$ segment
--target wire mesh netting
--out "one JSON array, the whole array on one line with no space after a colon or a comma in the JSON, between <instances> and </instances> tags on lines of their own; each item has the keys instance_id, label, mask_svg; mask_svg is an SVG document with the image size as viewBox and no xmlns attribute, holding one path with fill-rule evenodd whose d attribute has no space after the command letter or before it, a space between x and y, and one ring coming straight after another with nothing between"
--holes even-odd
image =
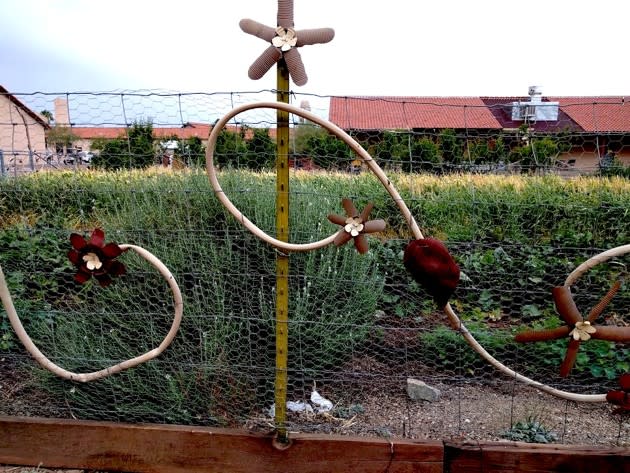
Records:
<instances>
[{"instance_id":1,"label":"wire mesh netting","mask_svg":"<svg viewBox=\"0 0 630 473\"><path fill-rule=\"evenodd\" d=\"M177 280L184 298L184 317L173 343L157 359L100 380L84 384L61 379L39 367L18 341L4 311L0 320L0 413L140 422L157 422L269 429L274 427L276 259L279 252L250 234L217 200L205 174L205 148L211 125L236 104L275 99L273 93L181 94L154 93L16 94L19 103L37 111L55 109L53 127L41 126L38 114L0 125L0 137L12 136L12 148L3 148L5 178L0 180L0 261L18 314L34 342L51 361L75 373L102 369L156 348L168 332L173 316L173 298L161 274L132 251L118 257L127 271L106 288L93 279L80 285L67 255L73 231L88 237L94 228L103 228L106 240L143 246L166 264ZM630 439L629 420L605 403L578 403L553 397L498 372L475 352L403 266L402 254L413 234L385 189L344 144L316 125L292 115L290 147L290 242L319 241L340 229L325 217L343 213L342 198L350 198L359 210L373 202L370 218L386 220L387 230L369 236L369 252L362 255L350 244L289 255L288 429L298 431L406 437L496 439L627 445ZM516 130L399 125L387 130L359 126L353 119L375 109L380 101L295 95L292 100L347 129L386 171L426 235L444 240L463 273L451 303L467 328L491 355L517 372L553 387L585 395L618 390L619 377L630 370L629 345L605 340L581 341L575 365L567 377L558 374L569 338L519 344L513 337L525 329L543 330L563 326L550 294L580 263L605 250L628 244L630 184L624 176L601 176L598 152L615 148L617 173L624 174L623 160L630 152L627 134L568 129L570 112L550 132L536 122ZM218 137L214 158L223 190L246 217L271 236L276 234L275 110L256 109L237 116ZM594 325L624 328L630 323L627 272L630 256L622 254L592 268L571 287L579 310L585 317L617 280L622 285ZM471 118L470 104L431 104L443 113ZM25 123L29 131L23 163L19 164L18 139ZM419 400L415 391L420 382L430 385ZM317 399L313 392L332 402L332 409ZM35 147L40 126L44 147ZM404 116L411 120L410 106L404 105ZM488 98L483 110L494 110Z\"/></svg>"}]
</instances>

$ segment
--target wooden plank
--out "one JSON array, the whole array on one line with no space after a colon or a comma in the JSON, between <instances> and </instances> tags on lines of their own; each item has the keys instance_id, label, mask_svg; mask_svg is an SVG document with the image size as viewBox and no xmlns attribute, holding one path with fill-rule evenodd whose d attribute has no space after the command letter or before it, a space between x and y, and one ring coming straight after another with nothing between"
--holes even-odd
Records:
<instances>
[{"instance_id":1,"label":"wooden plank","mask_svg":"<svg viewBox=\"0 0 630 473\"><path fill-rule=\"evenodd\" d=\"M519 473L523 472L536 473L564 472L569 473L630 473L630 449L622 448L573 445L551 445L531 444L519 442L456 443L444 442L444 473Z\"/></svg>"},{"instance_id":2,"label":"wooden plank","mask_svg":"<svg viewBox=\"0 0 630 473\"><path fill-rule=\"evenodd\" d=\"M278 450L272 444L272 436L235 430L190 426L156 425L14 417L0 417L0 463L15 465L136 472L260 472L299 472L312 473L351 471L358 473L370 472L409 473L442 473L443 446L440 441L417 442L396 440L392 443L383 439L301 434L291 435L292 443L286 450Z\"/></svg>"}]
</instances>

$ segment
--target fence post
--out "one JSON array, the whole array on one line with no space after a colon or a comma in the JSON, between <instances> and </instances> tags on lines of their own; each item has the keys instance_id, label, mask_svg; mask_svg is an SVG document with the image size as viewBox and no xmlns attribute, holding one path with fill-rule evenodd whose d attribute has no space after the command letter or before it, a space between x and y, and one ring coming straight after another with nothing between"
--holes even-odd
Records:
<instances>
[{"instance_id":1,"label":"fence post","mask_svg":"<svg viewBox=\"0 0 630 473\"><path fill-rule=\"evenodd\" d=\"M276 262L276 354L275 399L275 420L278 439L281 444L288 444L288 434L286 426L286 407L288 376L288 288L289 255L278 252ZM289 140L289 113L278 109L277 113L276 192L276 228L277 238L282 241L288 241L289 235L289 175L288 162ZM289 71L285 62L282 58L277 65L277 102L289 103Z\"/></svg>"},{"instance_id":2,"label":"fence post","mask_svg":"<svg viewBox=\"0 0 630 473\"><path fill-rule=\"evenodd\" d=\"M35 165L34 160L33 151L29 149L28 153L29 157L29 163L30 169L32 172L35 171Z\"/></svg>"},{"instance_id":3,"label":"fence post","mask_svg":"<svg viewBox=\"0 0 630 473\"><path fill-rule=\"evenodd\" d=\"M5 174L5 170L4 155L2 150L0 150L0 176L4 176Z\"/></svg>"}]
</instances>

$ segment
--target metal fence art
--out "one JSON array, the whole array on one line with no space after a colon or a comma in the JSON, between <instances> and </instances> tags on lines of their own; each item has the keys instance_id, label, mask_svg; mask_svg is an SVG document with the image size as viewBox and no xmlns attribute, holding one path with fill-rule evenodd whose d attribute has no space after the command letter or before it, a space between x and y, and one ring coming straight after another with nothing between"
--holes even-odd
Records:
<instances>
[{"instance_id":1,"label":"metal fence art","mask_svg":"<svg viewBox=\"0 0 630 473\"><path fill-rule=\"evenodd\" d=\"M370 253L365 252L368 248L366 237L368 233L371 234L375 231L382 232L386 230L386 221L389 227L394 226L402 235L406 234L421 242L424 237L403 196L397 189L392 178L388 177L371 156L354 140L344 132L328 122L316 116L297 107L277 102L262 102L238 107L218 121L210 136L207 151L207 175L212 188L212 193L217 197L219 202L224 206L234 219L234 221L243 226L243 231L239 231L234 229L228 231L234 232L233 236L227 240L233 242L228 245L237 245L238 238L242 238L244 242L248 241L246 234L251 232L263 242L263 244L267 244L286 254L291 254L291 261L294 261L294 255L299 254L303 254L306 261L312 259L307 255L314 250L319 250L316 252L326 252L326 258L332 257L337 259L340 254L346 255L343 258L348 258L354 250L354 248L339 246L353 238L358 252L365 255L357 255L357 258L363 258L370 257ZM381 206L388 207L382 197L376 196L381 205L375 206L368 204L363 207L359 205L354 205L351 200L344 197L342 206L345 210L347 216L335 215L333 214L329 217L333 225L332 229L333 233L318 240L304 243L294 243L290 241L281 241L269 235L268 230L263 229L252 220L249 219L232 200L235 198L250 207L252 205L247 203L247 197L244 202L241 198L249 195L249 192L243 189L242 185L235 181L229 184L230 189L226 191L225 186L221 184L221 180L230 175L231 171L217 172L215 165L215 154L217 150L216 143L220 136L222 131L234 117L249 110L267 107L278 108L304 118L315 124L324 128L333 133L348 145L366 164L384 188L386 193L400 213L400 217L385 214L378 212L379 219L369 220L368 216L371 209L378 211ZM312 428L313 423L316 425L321 425L322 420L326 419L325 414L333 411L333 407L337 410L332 418L345 420L336 420L343 426L344 422L348 422L348 428L352 429L352 424L356 419L362 415L362 409L365 409L360 401L355 403L350 402L346 405L334 404L329 399L322 395L322 393L328 396L333 397L321 388L330 389L328 386L334 386L336 375L332 374L340 367L335 368L331 368L317 367L318 359L323 359L327 356L334 359L340 353L336 350L343 350L348 341L343 342L334 349L335 345L328 345L332 341L326 340L339 330L352 332L353 331L364 332L356 342L364 345L367 350L370 344L365 342L370 338L369 331L374 330L381 331L382 343L391 336L398 337L410 329L404 327L406 322L404 318L399 320L400 327L383 325L379 323L378 319L374 319L370 316L371 322L365 321L363 326L357 325L355 321L349 325L344 327L344 322L340 320L338 327L334 327L336 323L334 319L329 319L330 327L331 332L325 335L320 342L314 343L324 343L321 348L317 348L320 355L312 357L310 362L302 368L302 373L297 375L299 380L301 377L305 383L304 388L311 382L307 380L312 378L312 387L310 393L305 399L295 401L291 399L291 395L295 395L295 386L292 386L295 381L292 379L292 374L298 374L289 364L287 374L287 383L286 387L289 398L287 405L288 412L286 418L281 421L283 425L289 419L288 425L292 428L296 428L304 422L303 428ZM569 338L569 346L588 341L590 342L588 338L608 340L611 340L611 347L620 344L627 343L627 328L623 323L624 318L623 313L625 305L624 298L621 299L621 305L617 305L613 307L613 314L620 314L621 319L617 320L614 325L611 325L611 320L603 321L600 329L600 325L594 323L605 311L607 303L614 303L614 295L624 286L624 259L628 252L628 245L622 245L611 250L605 251L588 259L581 265L573 270L566 280L563 286L559 286L562 290L563 297L570 297L570 287L579 283L580 278L584 278L587 272L593 270L597 271L598 265L605 265L612 261L613 265L611 267L614 273L616 282L613 286L613 290L604 298L604 303L595 304L596 310L591 311L590 315L584 319L592 323L592 328L602 333L597 335L588 330L582 330L582 318L578 319L574 314L574 309L571 309L568 316L563 316L564 310L562 305L558 305L558 310L561 316L567 317L566 321L570 325L552 329L546 329L539 332L527 332L531 334L516 333L516 342L529 341L539 341L556 338L564 339ZM455 290L455 295L454 306L447 304L444 309L447 317L444 321L445 327L450 326L449 331L452 330L455 335L460 336L489 363L504 374L506 379L514 383L521 383L521 382L569 401L588 402L598 402L605 401L608 390L614 391L613 387L615 379L619 376L614 375L610 377L611 384L604 383L604 392L593 392L591 387L587 383L583 385L573 385L573 382L566 383L559 380L553 381L537 381L534 372L528 376L510 368L500 361L498 359L494 341L486 335L487 329L479 331L479 326L477 321L470 319L474 327L471 331L467 326L454 311L453 307L463 307L457 299L457 290ZM20 320L17 316L16 310L10 296L5 282L3 286L2 299L10 321L18 335L18 337L25 345L37 360L45 367L50 369L56 374L71 380L85 381L97 379L106 374L112 374L143 361L155 357L162 352L171 341L176 340L175 333L182 317L182 313L183 301L186 297L185 293L180 296L178 288L170 271L163 266L152 254L135 245L117 245L122 250L131 249L143 258L147 259L151 265L155 267L168 282L174 292L175 310L176 314L171 326L165 339L161 343L157 344L158 348L149 350L147 354L142 357L134 357L129 361L119 361L113 364L113 368L103 368L94 372L84 373L78 373L67 371L59 367L55 362L51 361L37 349L26 332ZM71 263L76 267L77 262L80 268L84 263L89 270L93 271L97 270L96 263L89 259L87 255L80 256L79 251L86 252L85 248L90 245L98 247L101 252L104 245L104 236L100 230L96 230L93 234L92 238L88 241L77 235L72 237ZM299 337L304 345L302 349L308 350L314 347L310 345L316 340L305 338L306 334L305 330L312 330L307 326L317 320L309 321L310 316L306 314L306 318L300 320L297 327L294 321L291 325L291 311L289 311L289 324L288 337L294 336ZM373 274L374 283L380 286L380 291L387 290L391 295L387 297L382 297L380 305L387 304L385 301L389 300L396 294L398 299L402 299L406 297L410 303L414 304L414 299L418 303L423 300L422 292L410 297L401 292L390 284L382 287L379 280L383 281L383 275ZM297 281L303 281L297 285L302 288L297 290L296 295L301 300L300 304L304 303L304 297L310 288L316 290L315 286L317 282L324 283L329 276L321 275L325 278L321 280L319 276L298 273L298 277ZM412 323L413 330L408 334L417 333L413 337L418 337L416 342L411 339L403 341L405 347L405 360L414 352L409 350L418 342L422 344L424 330L412 318L407 320ZM355 374L344 380L341 385L351 386L356 382L359 386L364 384L371 377L376 376L374 379L380 383L387 379L387 376L382 378L377 374L368 375L368 378L363 379L361 378L371 371L356 371ZM443 332L437 326L430 329L426 329L426 336L431 333L440 334L439 336L444 338L438 342L446 352L450 352L442 362L447 362L449 358L456 354L448 347L450 342L450 337ZM216 243L228 235L220 236L232 226L230 225L223 229L215 225L211 225L214 229L212 233ZM396 364L396 358L402 354L396 347L390 353L388 348L382 348L384 355L391 359L394 365ZM247 321L247 326L256 320L255 314L247 315L245 311L241 317L237 316L233 321L240 325L239 318L243 321ZM318 223L309 217L308 222L304 225L300 225L301 229L300 232L314 232L308 229L309 225L314 225L321 229L322 223ZM298 198L298 208L303 208L304 203L300 201L300 194L306 195L306 201L314 197L303 189L292 195ZM191 264L193 272L189 273L186 270L180 277L184 280L190 280L191 276L198 273L194 270L195 262L192 256ZM390 379L397 379L401 375L405 378L411 375L413 371L412 365L407 365L403 372ZM376 251L382 251L382 245L388 241L372 237L372 242L377 245ZM348 280L341 279L336 283L343 287L335 287L333 291L344 293L343 286L348 284ZM211 366L213 362L208 359L207 364L210 371L203 375L208 381L214 377ZM248 329L250 340L244 345L251 344L260 345L262 338L257 341L251 337L256 333ZM535 295L535 301L530 301L525 297L522 304L528 307L532 306L531 302L535 302L540 305L539 296ZM367 175L361 175L357 176L349 175L351 183L356 180L365 181ZM334 255L326 249L331 243L335 243L340 248L337 250L332 250L338 254ZM223 408L225 421L232 422L227 420L233 417L229 412L230 408L224 406ZM241 373L248 377L252 376L258 368L255 367L259 364L254 362L250 367L244 370L255 369L251 374ZM150 295L154 290L155 283L150 285L152 289L147 291L147 294L139 297L149 297L149 300L155 297ZM356 192L351 185L347 194L344 195L353 196L352 200L356 199ZM199 290L198 283L191 287L189 282L184 284L195 293ZM459 371L459 369L453 371L451 367L444 373L447 377L451 376ZM10 186L5 189L5 196L7 191L13 192L17 196L18 189ZM79 269L79 282L85 282L86 276L85 269L83 275ZM217 316L228 319L235 316L222 313L214 316L216 321ZM63 325L58 318L53 324L57 330ZM267 305L267 310L271 309L273 305L273 298L263 304ZM483 345L488 342L495 351L494 355ZM527 349L517 357L527 361ZM214 352L220 359L221 347L216 345ZM226 367L232 376L238 375L228 366L234 366L230 362ZM268 277L261 275L261 288L263 288ZM573 355L571 355L572 363L575 363L578 357L576 349ZM253 418L246 414L242 419L246 422L252 422ZM242 411L243 406L238 407L232 406L235 412L245 412L248 410ZM276 416L274 424L278 426L277 421L276 410L265 415ZM171 239L178 233L173 233L169 240L169 246L173 246L175 240ZM393 311L397 310L404 304L398 304L391 306ZM203 258L202 253L198 253L194 248L190 248L191 254L196 252L199 257ZM488 318L486 323L490 326L492 325L491 315L486 315ZM398 278L410 279L403 273L395 276ZM263 395L262 398L268 407L269 400L267 396ZM162 200L167 195L169 191L164 194L163 191L159 191L157 195L162 195ZM165 230L157 228L149 233L157 232L156 235ZM224 386L222 381L216 380L221 386L221 390L225 389L229 386ZM210 391L221 397L220 391L216 391L217 387ZM356 280L353 284L360 286L366 283ZM292 345L288 350L289 359L291 359L292 351L290 349L296 345ZM210 198L211 194L203 192L201 196L206 196L203 198ZM204 320L203 312L192 317L203 317L198 320ZM460 375L456 375L453 379L456 385L462 381L456 381ZM13 260L7 263L11 266L15 266L17 262ZM471 268L464 263L463 266L465 271L469 271ZM522 308L513 307L517 312L524 313ZM243 269L249 273L255 270L253 266L248 269ZM353 304L361 303L352 295ZM410 230L405 230L400 227L401 224L408 226ZM428 295L431 295L431 290L425 285L425 289ZM325 197L327 201L331 202L328 195L324 193L321 197ZM393 314L389 315L385 314L378 316L388 318L395 315ZM193 210L191 206L187 206L186 214ZM164 321L159 324L165 328L169 326ZM464 311L469 315L471 310L468 306ZM517 345L512 344L510 349L514 349L518 350ZM305 268L302 263L298 263L297 268ZM502 356L506 356L507 350L504 352L497 352ZM371 196L365 195L358 200L360 201ZM549 374L545 374L543 378L552 379ZM502 251L494 250L493 252L496 256ZM530 365L526 370L531 370L531 365L526 361L525 365ZM505 331L501 331L501 340L505 335ZM218 399L214 399L210 402L215 402L222 403ZM129 301L125 301L122 306L128 306ZM412 358L421 353L417 350L415 355L411 355ZM462 356L460 354L454 357L453 361ZM354 264L362 264L360 260L356 260ZM461 284L466 288L467 282L463 281ZM552 333L555 337L547 337L548 333ZM104 353L105 359L110 359L111 357ZM567 376L569 372L563 372L561 376ZM590 337L582 336L581 330ZM31 232L39 233L39 230L28 230ZM217 287L216 285L218 281L214 280L213 287ZM483 341L477 340L478 335L482 337ZM269 292L267 287L267 293L271 296L274 291ZM357 208L364 208L360 214ZM63 304L63 297L57 302ZM514 353L507 358L514 359ZM222 294L223 299L229 296L226 294ZM238 414L234 419L239 418L243 414ZM243 177L247 178L247 174L239 174ZM401 239L401 244L409 240ZM472 286L468 291L476 291ZM244 303L242 308L246 309L247 303ZM101 320L100 324L104 324L106 319ZM434 310L428 307L429 312L434 312ZM251 246L253 242L248 242L247 246ZM176 389L185 389L183 385ZM102 200L102 197L97 196L97 200ZM325 219L325 214L318 217ZM573 336L578 332L578 339ZM351 350L356 350L359 345L357 345ZM207 333L205 329L199 334ZM258 212L258 220L262 215ZM144 289L150 287L143 284ZM352 338L343 337L347 340L351 340ZM262 226L268 227L268 222ZM131 275L128 274L123 277L127 278ZM105 291L110 286L106 284ZM459 390L465 390L460 385ZM460 246L455 242L454 247ZM367 340L359 343L360 339ZM146 194L145 190L139 194ZM297 220L301 220L298 213ZM374 236L378 237L378 233L374 233ZM185 239L189 245L191 241ZM254 271L261 271L261 267ZM66 356L73 356L69 352ZM177 358L176 353L171 356ZM264 362L260 369L264 369ZM310 310L314 307L309 304ZM299 357L305 356L305 354L300 354ZM195 371L200 368L191 368ZM259 412L264 413L266 408ZM623 428L620 429L619 433L623 432ZM243 235L240 237L235 237L239 234ZM462 366L464 370L470 369ZM350 380L356 376L355 381ZM91 241L96 239L96 244ZM517 329L518 323L513 328ZM410 367L412 372L407 372ZM118 257L118 251L114 254ZM403 286L399 290L404 291ZM296 291L290 291L289 294L291 294ZM547 297L551 302L551 296ZM571 305L575 308L575 302ZM263 328L259 324L259 330ZM324 365L331 362L323 362ZM316 389L316 383L320 387ZM355 363L360 361L356 358ZM195 230L191 227L189 231ZM186 247L180 246L182 250ZM21 181L14 181L17 184ZM373 259L369 264L374 263ZM456 350L463 350L461 347ZM255 403L254 398L250 399ZM220 240L215 240L218 236ZM427 261L431 260L427 256ZM401 265L401 270L405 271ZM621 272L617 269L621 267ZM502 313L506 309L501 309ZM505 315L501 313L501 318ZM608 369L604 365L603 369ZM542 373L547 373L543 369ZM260 221L265 222L264 218ZM291 280L290 273L288 278ZM412 308L411 313L415 312ZM115 286L119 288L120 284ZM187 337L190 335L181 335ZM178 348L174 347L173 351ZM6 209L10 213L10 209ZM243 272L241 276L245 276ZM444 305L440 303L438 306ZM605 335L609 333L613 335ZM102 333L99 337L103 337ZM606 361L602 364L606 365ZM171 251L176 248L171 248ZM227 303L224 299L224 304ZM199 366L204 366L205 363ZM312 373L312 376L307 373ZM261 250L254 250L257 252ZM457 259L457 252L455 256ZM143 272L137 274L144 274ZM537 367L535 371L538 372ZM71 388L75 390L78 388ZM236 196L231 198L232 195Z\"/></svg>"},{"instance_id":2,"label":"metal fence art","mask_svg":"<svg viewBox=\"0 0 630 473\"><path fill-rule=\"evenodd\" d=\"M557 106L554 114L518 114L521 100L366 97L323 97L293 92L288 83L306 84L306 72L296 47L332 41L331 29L294 30L292 0L278 0L278 29L243 19L241 29L271 43L249 69L250 78L259 79L276 63L277 89L243 93L150 93L2 94L14 109L45 108L55 96L55 124L32 112L0 125L0 296L5 311L0 314L0 414L229 427L277 433L276 448L286 448L292 432L340 433L382 437L496 439L628 446L628 374L630 370L630 295L628 291L630 186L624 161L630 154L629 133L619 129L587 128L598 106L627 114L622 101L542 100L533 89L531 106ZM448 127L426 121L432 116L448 117ZM114 240L133 243L105 243L105 234Z\"/></svg>"}]
</instances>

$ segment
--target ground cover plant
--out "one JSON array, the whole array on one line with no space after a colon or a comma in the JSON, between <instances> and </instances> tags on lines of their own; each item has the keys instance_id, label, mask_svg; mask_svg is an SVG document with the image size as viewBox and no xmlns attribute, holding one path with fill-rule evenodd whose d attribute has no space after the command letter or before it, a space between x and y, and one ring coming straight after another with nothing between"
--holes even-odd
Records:
<instances>
[{"instance_id":1,"label":"ground cover plant","mask_svg":"<svg viewBox=\"0 0 630 473\"><path fill-rule=\"evenodd\" d=\"M137 354L158 344L170 323L170 298L164 282L138 257L123 255L128 274L108 288L73 283L73 267L66 257L71 232L89 233L94 227L104 228L108 240L144 246L167 264L179 282L186 300L183 325L172 346L159 358L146 365L91 384L71 384L35 368L16 340L3 311L0 317L0 355L25 368L29 381L46 388L59 410L76 417L225 425L263 412L273 401L274 348L275 251L251 236L220 206L201 171L161 172L150 170L43 174L0 180L0 259L19 313L34 340L54 361L73 371L94 370ZM602 250L629 242L630 182L624 179L591 177L568 180L550 176L423 175L398 173L390 175L426 235L445 240L465 275L451 303L492 355L529 374L536 374L553 383L577 383L583 390L599 392L628 368L628 347L606 343L588 343L581 349L574 377L564 382L555 374L564 351L564 340L525 348L511 338L520 327L552 327L559 324L549 294L580 262ZM375 204L371 217L388 221L387 231L370 239L370 253L359 256L350 245L291 256L289 378L291 395L305 397L315 381L360 391L369 376L377 382L406 378L421 361L428 373L445 380L459 376L481 379L494 373L437 314L434 305L403 269L401 253L411 234L390 198L371 175L328 172L296 172L291 187L291 241L313 241L337 230L326 218L327 213L340 213L342 197L351 197L359 209L369 201ZM275 233L274 174L229 169L220 175L223 188L245 214L268 233ZM627 259L593 270L577 289L577 305L589 308L627 265ZM349 362L369 356L398 369L389 375L345 370ZM614 323L626 323L630 294L621 290L606 315Z\"/></svg>"}]
</instances>

